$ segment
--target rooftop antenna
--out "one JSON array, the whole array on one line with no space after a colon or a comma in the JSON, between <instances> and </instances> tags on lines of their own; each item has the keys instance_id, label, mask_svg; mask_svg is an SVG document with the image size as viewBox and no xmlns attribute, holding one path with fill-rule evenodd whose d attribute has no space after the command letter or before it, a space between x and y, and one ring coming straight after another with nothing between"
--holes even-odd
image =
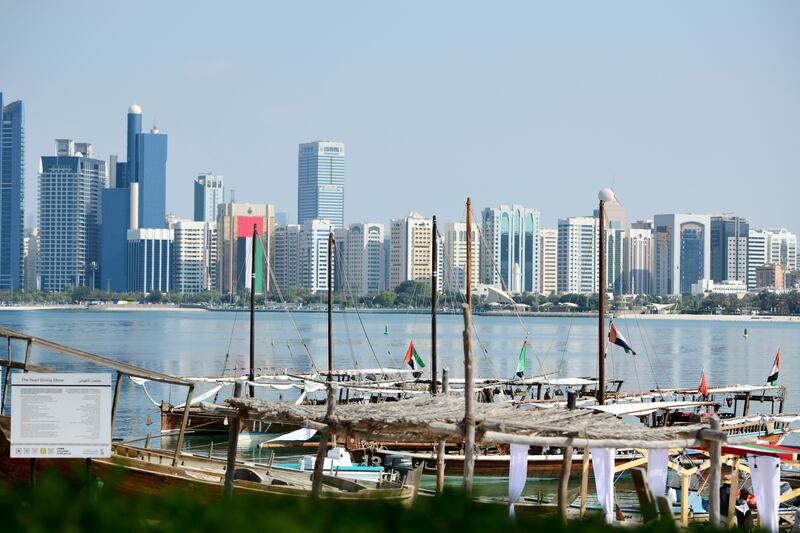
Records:
<instances>
[{"instance_id":1,"label":"rooftop antenna","mask_svg":"<svg viewBox=\"0 0 800 533\"><path fill-rule=\"evenodd\" d=\"M235 203L235 189L230 189L230 203Z\"/></svg>"}]
</instances>

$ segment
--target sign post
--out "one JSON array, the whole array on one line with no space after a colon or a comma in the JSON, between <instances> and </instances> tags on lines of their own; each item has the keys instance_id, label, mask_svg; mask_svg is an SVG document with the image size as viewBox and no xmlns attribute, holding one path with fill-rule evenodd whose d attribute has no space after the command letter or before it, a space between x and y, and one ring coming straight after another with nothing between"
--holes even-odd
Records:
<instances>
[{"instance_id":1,"label":"sign post","mask_svg":"<svg viewBox=\"0 0 800 533\"><path fill-rule=\"evenodd\" d=\"M11 458L107 458L111 456L111 373L14 373L12 377L11 426Z\"/></svg>"}]
</instances>

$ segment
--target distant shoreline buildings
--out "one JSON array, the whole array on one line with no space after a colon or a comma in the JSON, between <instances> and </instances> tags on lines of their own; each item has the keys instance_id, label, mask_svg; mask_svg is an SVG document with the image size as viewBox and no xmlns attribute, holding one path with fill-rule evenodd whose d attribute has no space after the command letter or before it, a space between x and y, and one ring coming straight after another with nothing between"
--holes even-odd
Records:
<instances>
[{"instance_id":1,"label":"distant shoreline buildings","mask_svg":"<svg viewBox=\"0 0 800 533\"><path fill-rule=\"evenodd\" d=\"M345 143L329 140L298 144L297 223L289 224L284 209L276 213L276 205L235 201L220 175L207 171L186 179L185 192L191 183L195 209L191 220L166 214L167 135L155 127L143 133L141 106L130 105L126 119L126 161L113 154L106 161L94 158L91 144L58 138L55 155L41 155L38 179L38 228L23 229L24 153L25 114L21 100L4 105L0 92L0 107L3 111L0 139L0 290L62 291L79 286L119 292L239 293L250 286L250 268L255 260L255 291L286 297L294 288L315 294L327 291L327 270L331 262L335 290L355 299L392 290L406 282L431 281L436 247L437 290L453 294L466 290L468 230L472 241L472 285L476 291L510 295L568 293L589 294L604 290L618 294L674 295L715 293L740 295L747 291L799 289L797 236L784 228L756 229L740 215L666 213L629 223L625 207L615 202L606 206L606 287L599 287L597 248L600 228L597 214L559 218L556 228L542 228L540 210L520 202L485 208L469 229L464 221L439 221L435 236L432 218L413 211L386 221L347 221L345 217ZM328 235L333 233L335 245L329 256ZM257 233L256 256L252 256L254 226Z\"/></svg>"}]
</instances>

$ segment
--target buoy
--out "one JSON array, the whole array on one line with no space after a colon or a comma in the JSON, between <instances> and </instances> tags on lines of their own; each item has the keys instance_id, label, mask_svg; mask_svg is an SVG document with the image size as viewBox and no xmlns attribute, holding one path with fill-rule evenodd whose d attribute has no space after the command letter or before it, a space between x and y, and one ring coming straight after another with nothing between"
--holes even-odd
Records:
<instances>
[{"instance_id":1,"label":"buoy","mask_svg":"<svg viewBox=\"0 0 800 533\"><path fill-rule=\"evenodd\" d=\"M388 325L385 325L384 335L388 335L389 333L388 329Z\"/></svg>"}]
</instances>

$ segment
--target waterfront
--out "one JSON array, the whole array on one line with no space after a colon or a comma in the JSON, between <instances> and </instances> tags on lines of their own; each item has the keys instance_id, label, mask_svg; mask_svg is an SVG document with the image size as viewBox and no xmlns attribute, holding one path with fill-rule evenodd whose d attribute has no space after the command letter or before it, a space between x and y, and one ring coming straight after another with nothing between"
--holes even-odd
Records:
<instances>
[{"instance_id":1,"label":"waterfront","mask_svg":"<svg viewBox=\"0 0 800 533\"><path fill-rule=\"evenodd\" d=\"M648 390L654 387L695 387L703 368L710 384L764 383L778 348L782 347L782 369L779 382L789 387L786 411L800 411L800 397L793 393L800 385L800 376L794 364L800 343L800 327L790 322L751 321L747 323L709 320L660 320L631 317L616 319L616 325L638 353L635 357L611 346L607 361L607 377L624 379L626 390ZM230 353L227 369L247 367L249 326L247 313L219 313L190 311L112 312L45 310L41 311L5 311L0 317L3 326L154 370L182 376L221 375L226 353ZM487 317L475 317L477 374L481 376L511 377L523 338L529 335L528 374L558 370L569 376L595 376L597 365L597 321L589 318ZM422 358L430 363L430 318L421 314L363 314L337 313L334 318L335 365L340 368L400 367L409 340L413 340ZM320 370L326 365L326 316L321 313L259 313L257 317L256 358L258 367L309 370L313 367L300 340L301 335ZM158 412L139 386L125 379L116 433L121 436L140 436L158 426ZM439 316L438 351L442 366L448 366L453 377L463 376L462 316L452 313ZM179 401L185 391L152 383L147 386L152 398ZM87 364L58 357L57 369L98 371ZM53 364L53 355L35 348L32 361L38 364ZM196 395L211 387L200 384ZM744 326L750 331L747 339L742 336ZM369 336L369 342L362 331L362 323ZM148 414L155 424L148 427Z\"/></svg>"}]
</instances>

